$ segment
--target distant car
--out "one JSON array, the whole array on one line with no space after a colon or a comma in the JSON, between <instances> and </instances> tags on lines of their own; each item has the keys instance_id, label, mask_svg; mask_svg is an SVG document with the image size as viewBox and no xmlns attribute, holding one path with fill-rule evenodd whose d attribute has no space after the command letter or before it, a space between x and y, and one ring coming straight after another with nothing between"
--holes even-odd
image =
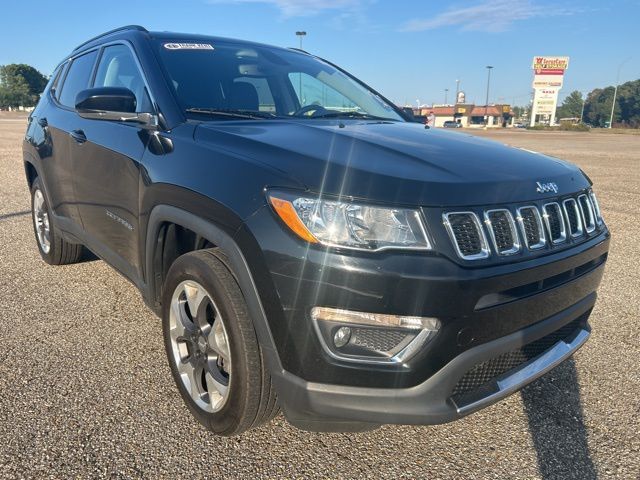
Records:
<instances>
[{"instance_id":1,"label":"distant car","mask_svg":"<svg viewBox=\"0 0 640 480\"><path fill-rule=\"evenodd\" d=\"M523 129L526 128L526 125L522 123L515 123L514 126L514 128L519 128Z\"/></svg>"},{"instance_id":2,"label":"distant car","mask_svg":"<svg viewBox=\"0 0 640 480\"><path fill-rule=\"evenodd\" d=\"M459 123L455 121L445 121L443 125L444 128L462 128L462 125Z\"/></svg>"}]
</instances>

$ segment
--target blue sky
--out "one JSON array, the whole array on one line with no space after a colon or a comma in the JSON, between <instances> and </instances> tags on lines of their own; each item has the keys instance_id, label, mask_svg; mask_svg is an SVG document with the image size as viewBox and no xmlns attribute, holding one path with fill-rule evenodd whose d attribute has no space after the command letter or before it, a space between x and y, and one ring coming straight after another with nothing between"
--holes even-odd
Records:
<instances>
[{"instance_id":1,"label":"blue sky","mask_svg":"<svg viewBox=\"0 0 640 480\"><path fill-rule=\"evenodd\" d=\"M614 84L619 64L625 61L620 74L621 82L640 78L640 52L637 47L637 30L640 17L640 0L455 0L451 1L421 0L115 0L94 3L74 0L54 3L42 0L31 0L27 2L6 2L2 7L3 19L0 29L0 63L29 63L48 75L59 60L78 44L92 36L123 24L141 24L149 29L201 33L253 40L281 46L298 46L295 30L307 30L304 49L341 65L397 103L443 103L445 87L451 101L458 77L469 102L484 103L486 83L486 65L493 65L490 102L526 104L530 97L532 75L531 60L534 55L559 55L572 57L561 97L576 89L586 92L596 87Z\"/></svg>"}]
</instances>

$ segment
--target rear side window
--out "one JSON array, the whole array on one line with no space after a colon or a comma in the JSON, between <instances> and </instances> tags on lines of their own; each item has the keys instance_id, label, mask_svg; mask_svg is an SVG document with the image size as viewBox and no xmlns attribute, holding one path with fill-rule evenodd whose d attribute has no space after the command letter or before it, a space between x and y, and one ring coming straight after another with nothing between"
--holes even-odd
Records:
<instances>
[{"instance_id":1,"label":"rear side window","mask_svg":"<svg viewBox=\"0 0 640 480\"><path fill-rule=\"evenodd\" d=\"M93 51L74 59L69 68L61 90L59 88L60 93L57 97L60 103L70 108L74 108L77 94L83 90L89 88L93 66L96 59L97 51Z\"/></svg>"},{"instance_id":2,"label":"rear side window","mask_svg":"<svg viewBox=\"0 0 640 480\"><path fill-rule=\"evenodd\" d=\"M104 48L98 67L94 84L94 87L123 87L128 89L133 92L136 98L136 112L152 112L151 102L147 93L144 80L131 51L126 45L118 44Z\"/></svg>"}]
</instances>

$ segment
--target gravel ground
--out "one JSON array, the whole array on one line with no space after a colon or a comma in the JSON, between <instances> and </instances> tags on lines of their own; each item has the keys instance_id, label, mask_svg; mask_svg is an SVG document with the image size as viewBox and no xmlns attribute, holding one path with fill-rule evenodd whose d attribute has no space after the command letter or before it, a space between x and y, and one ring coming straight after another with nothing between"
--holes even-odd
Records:
<instances>
[{"instance_id":1,"label":"gravel ground","mask_svg":"<svg viewBox=\"0 0 640 480\"><path fill-rule=\"evenodd\" d=\"M39 257L33 236L20 150L24 121L0 115L0 477L5 478L304 478L596 478L640 478L640 390L639 339L640 285L639 266L640 136L519 132L483 133L501 141L566 158L579 164L593 178L614 240L598 304L592 316L593 337L573 358L511 398L453 424L430 427L387 426L366 434L316 434L291 428L282 417L256 431L232 439L218 438L209 434L190 417L173 384L163 350L160 323L144 305L136 289L100 260L62 267L47 266Z\"/></svg>"}]
</instances>

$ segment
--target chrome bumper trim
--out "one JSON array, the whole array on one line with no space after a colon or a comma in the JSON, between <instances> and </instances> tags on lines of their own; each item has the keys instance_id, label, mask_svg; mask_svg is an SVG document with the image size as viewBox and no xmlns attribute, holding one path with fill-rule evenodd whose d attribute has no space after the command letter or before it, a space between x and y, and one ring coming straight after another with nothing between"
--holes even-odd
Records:
<instances>
[{"instance_id":1,"label":"chrome bumper trim","mask_svg":"<svg viewBox=\"0 0 640 480\"><path fill-rule=\"evenodd\" d=\"M571 342L560 341L544 353L519 367L495 379L498 389L498 391L479 400L463 406L456 406L458 414L465 415L482 408L499 400L515 392L546 373L557 366L573 354L586 342L590 335L589 331L582 328Z\"/></svg>"}]
</instances>

